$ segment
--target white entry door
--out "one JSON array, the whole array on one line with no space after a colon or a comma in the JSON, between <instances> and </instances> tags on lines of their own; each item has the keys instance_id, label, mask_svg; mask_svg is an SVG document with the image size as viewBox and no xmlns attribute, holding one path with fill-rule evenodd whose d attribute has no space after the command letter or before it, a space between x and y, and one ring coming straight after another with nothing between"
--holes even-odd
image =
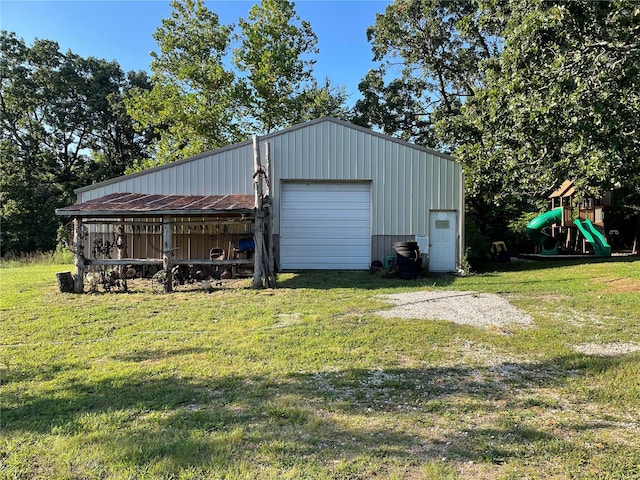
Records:
<instances>
[{"instance_id":1,"label":"white entry door","mask_svg":"<svg viewBox=\"0 0 640 480\"><path fill-rule=\"evenodd\" d=\"M365 270L369 268L371 253L371 228L370 183L350 183L288 182L282 184L280 206L280 261L282 270L328 269L349 270Z\"/></svg>"},{"instance_id":2,"label":"white entry door","mask_svg":"<svg viewBox=\"0 0 640 480\"><path fill-rule=\"evenodd\" d=\"M430 211L430 230L429 234L430 244L429 270L435 272L451 272L456 270L457 230L457 213L450 211Z\"/></svg>"}]
</instances>

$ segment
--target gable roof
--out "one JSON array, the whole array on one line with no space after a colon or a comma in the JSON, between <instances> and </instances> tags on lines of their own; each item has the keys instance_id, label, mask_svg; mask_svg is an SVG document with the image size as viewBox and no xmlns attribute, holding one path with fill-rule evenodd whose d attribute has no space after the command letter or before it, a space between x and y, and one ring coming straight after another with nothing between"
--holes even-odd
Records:
<instances>
[{"instance_id":1,"label":"gable roof","mask_svg":"<svg viewBox=\"0 0 640 480\"><path fill-rule=\"evenodd\" d=\"M575 185L573 180L565 180L559 188L549 195L548 199L549 198L567 197L573 195L575 192Z\"/></svg>"},{"instance_id":2,"label":"gable roof","mask_svg":"<svg viewBox=\"0 0 640 480\"><path fill-rule=\"evenodd\" d=\"M318 124L328 122L352 129L405 146L432 154L450 160L455 160L452 156L433 149L421 146L360 126L332 117L323 117L302 123L259 137L262 142L267 140ZM186 158L141 171L99 182L76 189L74 193L78 194L104 186L120 182L126 179L131 179L151 173L174 167L201 159L201 158L251 145L253 140L251 139L240 143L233 144Z\"/></svg>"}]
</instances>

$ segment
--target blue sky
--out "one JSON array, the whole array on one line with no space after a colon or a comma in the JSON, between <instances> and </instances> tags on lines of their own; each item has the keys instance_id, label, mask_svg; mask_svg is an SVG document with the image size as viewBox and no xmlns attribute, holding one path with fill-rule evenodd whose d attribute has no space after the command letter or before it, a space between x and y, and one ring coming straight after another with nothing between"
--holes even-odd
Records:
<instances>
[{"instance_id":1,"label":"blue sky","mask_svg":"<svg viewBox=\"0 0 640 480\"><path fill-rule=\"evenodd\" d=\"M14 32L30 45L35 38L54 40L59 44L62 51L70 50L84 57L92 56L117 61L124 70L149 70L150 59L149 52L158 48L152 36L162 19L170 15L169 1L143 0L136 1L120 0L102 1L84 0L68 1L0 0L0 29ZM371 47L366 38L366 29L375 23L375 15L384 11L390 0L297 0L296 5L297 14L303 19L309 21L318 38L319 53L314 72L319 81L328 76L334 85L345 85L350 96L349 103L353 103L358 96L357 85L369 69L373 67ZM238 18L245 17L251 6L260 1L228 0L208 0L207 7L218 14L222 23L237 23Z\"/></svg>"}]
</instances>

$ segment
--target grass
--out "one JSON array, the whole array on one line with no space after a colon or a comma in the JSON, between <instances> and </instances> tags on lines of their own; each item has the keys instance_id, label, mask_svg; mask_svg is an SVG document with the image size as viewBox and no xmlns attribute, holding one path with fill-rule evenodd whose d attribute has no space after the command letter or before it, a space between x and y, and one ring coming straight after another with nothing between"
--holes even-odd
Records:
<instances>
[{"instance_id":1,"label":"grass","mask_svg":"<svg viewBox=\"0 0 640 480\"><path fill-rule=\"evenodd\" d=\"M227 289L209 294L195 290L155 296L147 283L135 284L131 292L77 296L58 293L54 273L70 266L13 264L0 267L0 478L107 479L272 479L281 478L344 479L394 478L401 479L640 478L640 354L588 355L575 351L578 345L640 344L640 260L612 259L590 263L511 264L498 271L465 277L437 277L405 282L362 273L281 274L277 290ZM508 333L439 321L384 319L374 312L388 307L377 295L422 289L451 289L498 293L535 318L534 327L511 327Z\"/></svg>"}]
</instances>

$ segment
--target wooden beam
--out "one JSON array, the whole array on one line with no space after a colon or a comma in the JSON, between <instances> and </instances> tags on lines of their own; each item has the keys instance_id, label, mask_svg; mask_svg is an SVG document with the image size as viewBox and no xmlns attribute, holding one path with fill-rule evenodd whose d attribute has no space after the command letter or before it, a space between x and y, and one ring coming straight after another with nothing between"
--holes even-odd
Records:
<instances>
[{"instance_id":1,"label":"wooden beam","mask_svg":"<svg viewBox=\"0 0 640 480\"><path fill-rule=\"evenodd\" d=\"M115 266L122 265L163 265L163 259L149 259L127 258L123 258L121 259L85 259L85 265Z\"/></svg>"},{"instance_id":2,"label":"wooden beam","mask_svg":"<svg viewBox=\"0 0 640 480\"><path fill-rule=\"evenodd\" d=\"M179 265L241 265L253 265L255 260L251 259L231 259L221 260L199 259L180 259L178 260L174 260L172 264Z\"/></svg>"},{"instance_id":3,"label":"wooden beam","mask_svg":"<svg viewBox=\"0 0 640 480\"><path fill-rule=\"evenodd\" d=\"M262 208L263 196L263 177L264 173L262 169L260 156L259 141L258 136L254 135L253 140L254 172L255 208L256 212L255 219L255 226L254 239L255 243L254 262L254 267L253 288L259 288L263 286L263 262L264 240L263 232L264 218L264 213Z\"/></svg>"},{"instance_id":4,"label":"wooden beam","mask_svg":"<svg viewBox=\"0 0 640 480\"><path fill-rule=\"evenodd\" d=\"M245 224L250 224L254 223L253 213L250 215L243 215L242 218L235 219L215 220L200 221L196 220L184 221L173 221L173 225L222 225ZM84 219L83 224L111 225L111 224L135 226L155 226L161 224L161 219L154 221L145 221L125 220L127 221L103 219L105 220L90 220Z\"/></svg>"},{"instance_id":5,"label":"wooden beam","mask_svg":"<svg viewBox=\"0 0 640 480\"><path fill-rule=\"evenodd\" d=\"M162 249L163 257L163 268L166 272L166 281L164 285L165 291L167 293L172 291L172 274L171 270L173 265L172 260L173 251L172 250L172 226L170 216L166 215L162 217L162 235L163 245Z\"/></svg>"},{"instance_id":6,"label":"wooden beam","mask_svg":"<svg viewBox=\"0 0 640 480\"><path fill-rule=\"evenodd\" d=\"M84 248L85 228L80 217L75 217L73 221L74 231L73 245L74 247L74 264L75 268L74 281L74 293L83 293L84 289L84 281L85 263Z\"/></svg>"},{"instance_id":7,"label":"wooden beam","mask_svg":"<svg viewBox=\"0 0 640 480\"><path fill-rule=\"evenodd\" d=\"M150 259L128 258L124 258L120 259L86 259L84 263L87 266L95 265L96 266L108 266L131 265L163 265L163 259ZM254 261L253 259L235 259L221 260L199 259L172 259L171 264L176 265L253 265Z\"/></svg>"},{"instance_id":8,"label":"wooden beam","mask_svg":"<svg viewBox=\"0 0 640 480\"><path fill-rule=\"evenodd\" d=\"M271 174L271 154L270 143L267 141L265 148L265 162L266 164L265 168L267 177L266 188L266 194L268 197L268 203L265 205L268 218L267 225L267 258L268 270L266 273L267 277L271 279L272 287L275 286L275 257L273 233L273 204L271 196L271 192L270 179L273 178Z\"/></svg>"}]
</instances>

